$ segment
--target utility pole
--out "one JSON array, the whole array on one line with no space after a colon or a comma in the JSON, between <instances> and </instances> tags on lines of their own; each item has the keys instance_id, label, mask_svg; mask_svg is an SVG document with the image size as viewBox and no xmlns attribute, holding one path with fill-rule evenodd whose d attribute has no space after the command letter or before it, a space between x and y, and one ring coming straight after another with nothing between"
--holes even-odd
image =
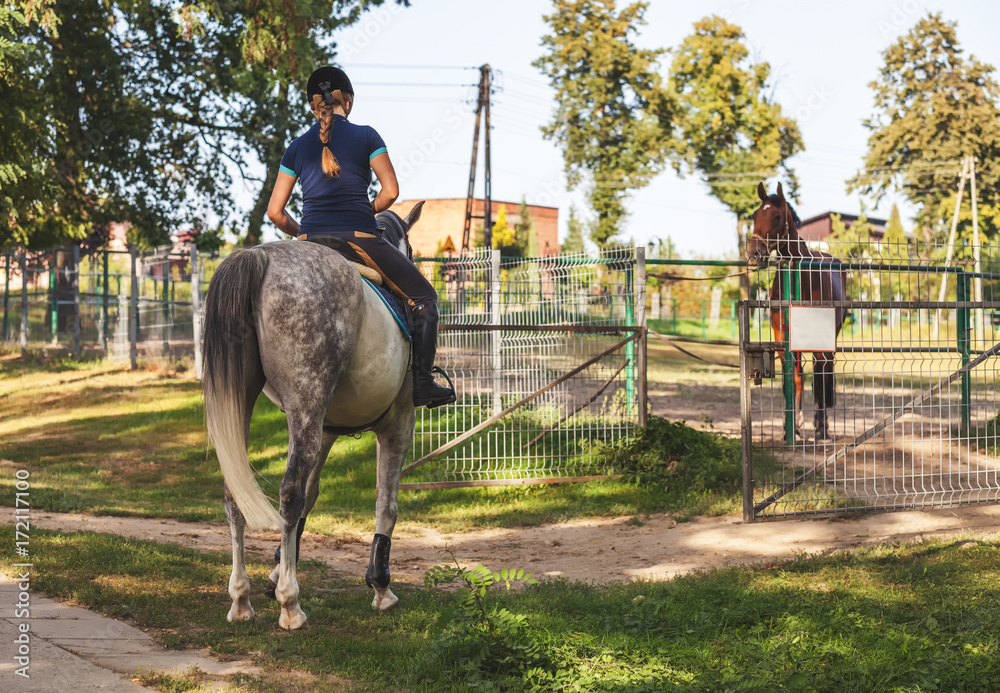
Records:
<instances>
[{"instance_id":1,"label":"utility pole","mask_svg":"<svg viewBox=\"0 0 1000 693\"><path fill-rule=\"evenodd\" d=\"M469 178L461 250L465 251L469 249L472 220L482 218L484 225L484 246L488 248L492 246L491 171L490 138L490 99L492 70L489 64L485 64L480 67L480 80ZM473 214L475 178L480 135L480 123L485 119L485 185L484 212L482 216Z\"/></svg>"}]
</instances>

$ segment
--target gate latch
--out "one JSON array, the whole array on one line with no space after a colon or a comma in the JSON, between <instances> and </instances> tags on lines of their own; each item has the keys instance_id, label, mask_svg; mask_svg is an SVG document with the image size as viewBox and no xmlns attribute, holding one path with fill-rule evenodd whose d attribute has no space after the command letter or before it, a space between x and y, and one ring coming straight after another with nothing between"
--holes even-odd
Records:
<instances>
[{"instance_id":1,"label":"gate latch","mask_svg":"<svg viewBox=\"0 0 1000 693\"><path fill-rule=\"evenodd\" d=\"M757 386L761 385L762 378L774 378L774 371L775 349L749 352L748 354L749 364L749 375Z\"/></svg>"}]
</instances>

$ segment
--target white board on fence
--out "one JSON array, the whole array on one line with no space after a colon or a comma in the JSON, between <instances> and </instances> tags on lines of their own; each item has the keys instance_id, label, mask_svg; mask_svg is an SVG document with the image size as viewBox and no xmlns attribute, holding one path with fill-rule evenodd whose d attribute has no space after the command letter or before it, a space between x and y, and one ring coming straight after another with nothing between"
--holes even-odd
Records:
<instances>
[{"instance_id":1,"label":"white board on fence","mask_svg":"<svg viewBox=\"0 0 1000 693\"><path fill-rule=\"evenodd\" d=\"M832 307L819 307L797 306L792 305L789 311L789 346L791 351L822 352L831 352L836 350L836 309Z\"/></svg>"}]
</instances>

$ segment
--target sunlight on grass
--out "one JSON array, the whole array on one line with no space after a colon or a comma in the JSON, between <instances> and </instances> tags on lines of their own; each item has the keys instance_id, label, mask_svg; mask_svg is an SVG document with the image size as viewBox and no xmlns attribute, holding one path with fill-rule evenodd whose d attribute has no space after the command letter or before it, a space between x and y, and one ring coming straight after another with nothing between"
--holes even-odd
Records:
<instances>
[{"instance_id":1,"label":"sunlight on grass","mask_svg":"<svg viewBox=\"0 0 1000 693\"><path fill-rule=\"evenodd\" d=\"M21 363L0 358L0 408L0 471L27 468L31 473L33 507L48 510L224 522L222 480L214 452L207 448L202 395L199 383L188 373L179 374L167 368L133 371L104 363L76 364L61 362ZM628 516L668 511L687 517L695 513L717 513L734 506L737 497L700 499L696 506L656 488L641 488L616 479L579 484L401 491L399 501L400 526L416 530L432 526L447 532L528 525L599 516ZM372 532L374 525L376 462L375 435L370 433L338 440L325 467L319 500L309 520L309 531L338 535ZM287 450L287 427L284 415L263 396L254 409L249 458L266 496L276 500L285 469ZM6 473L0 475L0 491L9 497L14 477ZM677 368L672 356L662 362L667 369Z\"/></svg>"}]
</instances>

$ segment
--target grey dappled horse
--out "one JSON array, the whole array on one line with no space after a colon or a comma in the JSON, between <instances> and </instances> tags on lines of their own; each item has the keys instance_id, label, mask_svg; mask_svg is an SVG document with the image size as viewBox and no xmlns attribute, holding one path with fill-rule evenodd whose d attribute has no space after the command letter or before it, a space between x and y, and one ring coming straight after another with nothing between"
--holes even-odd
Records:
<instances>
[{"instance_id":1,"label":"grey dappled horse","mask_svg":"<svg viewBox=\"0 0 1000 693\"><path fill-rule=\"evenodd\" d=\"M220 265L213 278L206 298L204 340L204 389L208 434L216 449L225 482L225 509L232 533L233 569L228 589L233 601L228 620L251 620L255 615L249 600L250 588L244 562L244 530L281 527L279 561L268 582L281 606L279 626L288 630L305 627L307 620L298 603L296 568L299 542L306 518L318 498L321 470L339 433L373 430L377 438L376 530L366 581L375 591L373 608L391 610L399 601L389 588L389 548L397 514L397 493L402 464L412 441L415 418L411 377L408 369L410 344L387 309L349 261L331 248L313 242L279 241L235 252ZM247 454L250 421L255 401L262 391L286 413L289 433L287 468L280 487L280 512L276 512L255 479ZM409 255L407 232L417 221L423 203L418 204L403 221L394 212L381 212L377 220L388 240Z\"/></svg>"}]
</instances>

